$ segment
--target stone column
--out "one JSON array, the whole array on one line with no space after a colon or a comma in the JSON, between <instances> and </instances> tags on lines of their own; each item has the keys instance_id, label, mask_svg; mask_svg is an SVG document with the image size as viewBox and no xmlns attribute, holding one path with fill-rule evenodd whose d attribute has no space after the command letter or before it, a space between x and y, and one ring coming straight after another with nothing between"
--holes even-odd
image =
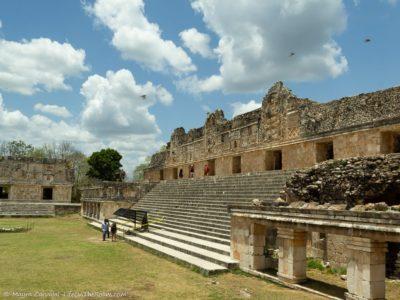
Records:
<instances>
[{"instance_id":1,"label":"stone column","mask_svg":"<svg viewBox=\"0 0 400 300\"><path fill-rule=\"evenodd\" d=\"M233 216L231 219L231 257L239 261L240 267L246 269L250 269L261 270L265 268L265 259L264 252L266 229L265 225L254 224L251 219L247 218Z\"/></svg>"},{"instance_id":2,"label":"stone column","mask_svg":"<svg viewBox=\"0 0 400 300\"><path fill-rule=\"evenodd\" d=\"M347 283L348 293L346 293L346 299L368 300L377 299L385 299L385 254L387 250L386 242L380 242L365 238L351 237L348 241L349 261L347 269Z\"/></svg>"},{"instance_id":3,"label":"stone column","mask_svg":"<svg viewBox=\"0 0 400 300\"><path fill-rule=\"evenodd\" d=\"M261 270L265 269L265 257L264 250L265 252L266 232L266 226L264 225L254 223L250 225L249 247L248 251L249 257L249 268L256 270Z\"/></svg>"},{"instance_id":4,"label":"stone column","mask_svg":"<svg viewBox=\"0 0 400 300\"><path fill-rule=\"evenodd\" d=\"M307 265L306 258L306 248L307 236L305 231L299 231L292 229L282 228L278 228L279 261L278 268L278 277L283 280L287 282L293 283L297 283L306 281L306 269Z\"/></svg>"}]
</instances>

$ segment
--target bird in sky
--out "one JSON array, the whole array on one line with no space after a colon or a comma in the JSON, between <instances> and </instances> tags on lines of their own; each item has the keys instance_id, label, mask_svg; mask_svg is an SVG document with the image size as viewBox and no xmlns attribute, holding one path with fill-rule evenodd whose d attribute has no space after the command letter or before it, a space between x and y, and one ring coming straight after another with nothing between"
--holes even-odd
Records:
<instances>
[{"instance_id":1,"label":"bird in sky","mask_svg":"<svg viewBox=\"0 0 400 300\"><path fill-rule=\"evenodd\" d=\"M144 101L146 99L146 95L144 94L145 95L141 95L141 97Z\"/></svg>"},{"instance_id":2,"label":"bird in sky","mask_svg":"<svg viewBox=\"0 0 400 300\"><path fill-rule=\"evenodd\" d=\"M371 42L371 39L370 38L366 38L365 37L364 42L367 43Z\"/></svg>"},{"instance_id":3,"label":"bird in sky","mask_svg":"<svg viewBox=\"0 0 400 300\"><path fill-rule=\"evenodd\" d=\"M289 56L290 57L292 57L296 54L293 52L291 52Z\"/></svg>"}]
</instances>

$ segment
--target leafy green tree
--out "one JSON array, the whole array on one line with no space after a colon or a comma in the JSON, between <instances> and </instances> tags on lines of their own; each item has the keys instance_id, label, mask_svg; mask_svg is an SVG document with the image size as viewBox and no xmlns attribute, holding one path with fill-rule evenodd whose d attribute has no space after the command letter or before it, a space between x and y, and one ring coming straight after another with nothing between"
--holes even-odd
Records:
<instances>
[{"instance_id":1,"label":"leafy green tree","mask_svg":"<svg viewBox=\"0 0 400 300\"><path fill-rule=\"evenodd\" d=\"M109 149L103 149L98 152L94 152L88 159L89 169L87 175L92 178L96 178L101 180L112 181L122 181L125 176L125 172L121 169L122 165L121 165L120 161L122 157L116 150L108 148Z\"/></svg>"}]
</instances>

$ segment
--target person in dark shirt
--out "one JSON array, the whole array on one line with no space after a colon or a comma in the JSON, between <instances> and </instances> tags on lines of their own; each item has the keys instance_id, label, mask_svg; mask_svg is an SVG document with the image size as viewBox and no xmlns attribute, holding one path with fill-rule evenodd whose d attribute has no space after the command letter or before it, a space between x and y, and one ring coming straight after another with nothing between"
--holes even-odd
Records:
<instances>
[{"instance_id":1,"label":"person in dark shirt","mask_svg":"<svg viewBox=\"0 0 400 300\"><path fill-rule=\"evenodd\" d=\"M112 242L116 241L117 237L117 226L115 222L113 222L111 226L111 238Z\"/></svg>"},{"instance_id":2,"label":"person in dark shirt","mask_svg":"<svg viewBox=\"0 0 400 300\"><path fill-rule=\"evenodd\" d=\"M183 169L180 169L179 174L179 178L183 178Z\"/></svg>"}]
</instances>

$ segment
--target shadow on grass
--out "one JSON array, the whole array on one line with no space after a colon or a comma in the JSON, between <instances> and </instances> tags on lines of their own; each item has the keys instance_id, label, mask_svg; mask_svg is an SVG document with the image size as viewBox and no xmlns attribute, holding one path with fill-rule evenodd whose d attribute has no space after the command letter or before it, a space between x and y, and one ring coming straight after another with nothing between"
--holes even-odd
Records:
<instances>
[{"instance_id":1,"label":"shadow on grass","mask_svg":"<svg viewBox=\"0 0 400 300\"><path fill-rule=\"evenodd\" d=\"M347 290L345 288L338 286L334 284L328 283L324 281L319 280L310 278L307 278L307 281L303 283L299 284L300 285L317 291L335 297L344 299L344 294ZM277 270L272 269L268 269L261 272L263 273L277 277Z\"/></svg>"}]
</instances>

